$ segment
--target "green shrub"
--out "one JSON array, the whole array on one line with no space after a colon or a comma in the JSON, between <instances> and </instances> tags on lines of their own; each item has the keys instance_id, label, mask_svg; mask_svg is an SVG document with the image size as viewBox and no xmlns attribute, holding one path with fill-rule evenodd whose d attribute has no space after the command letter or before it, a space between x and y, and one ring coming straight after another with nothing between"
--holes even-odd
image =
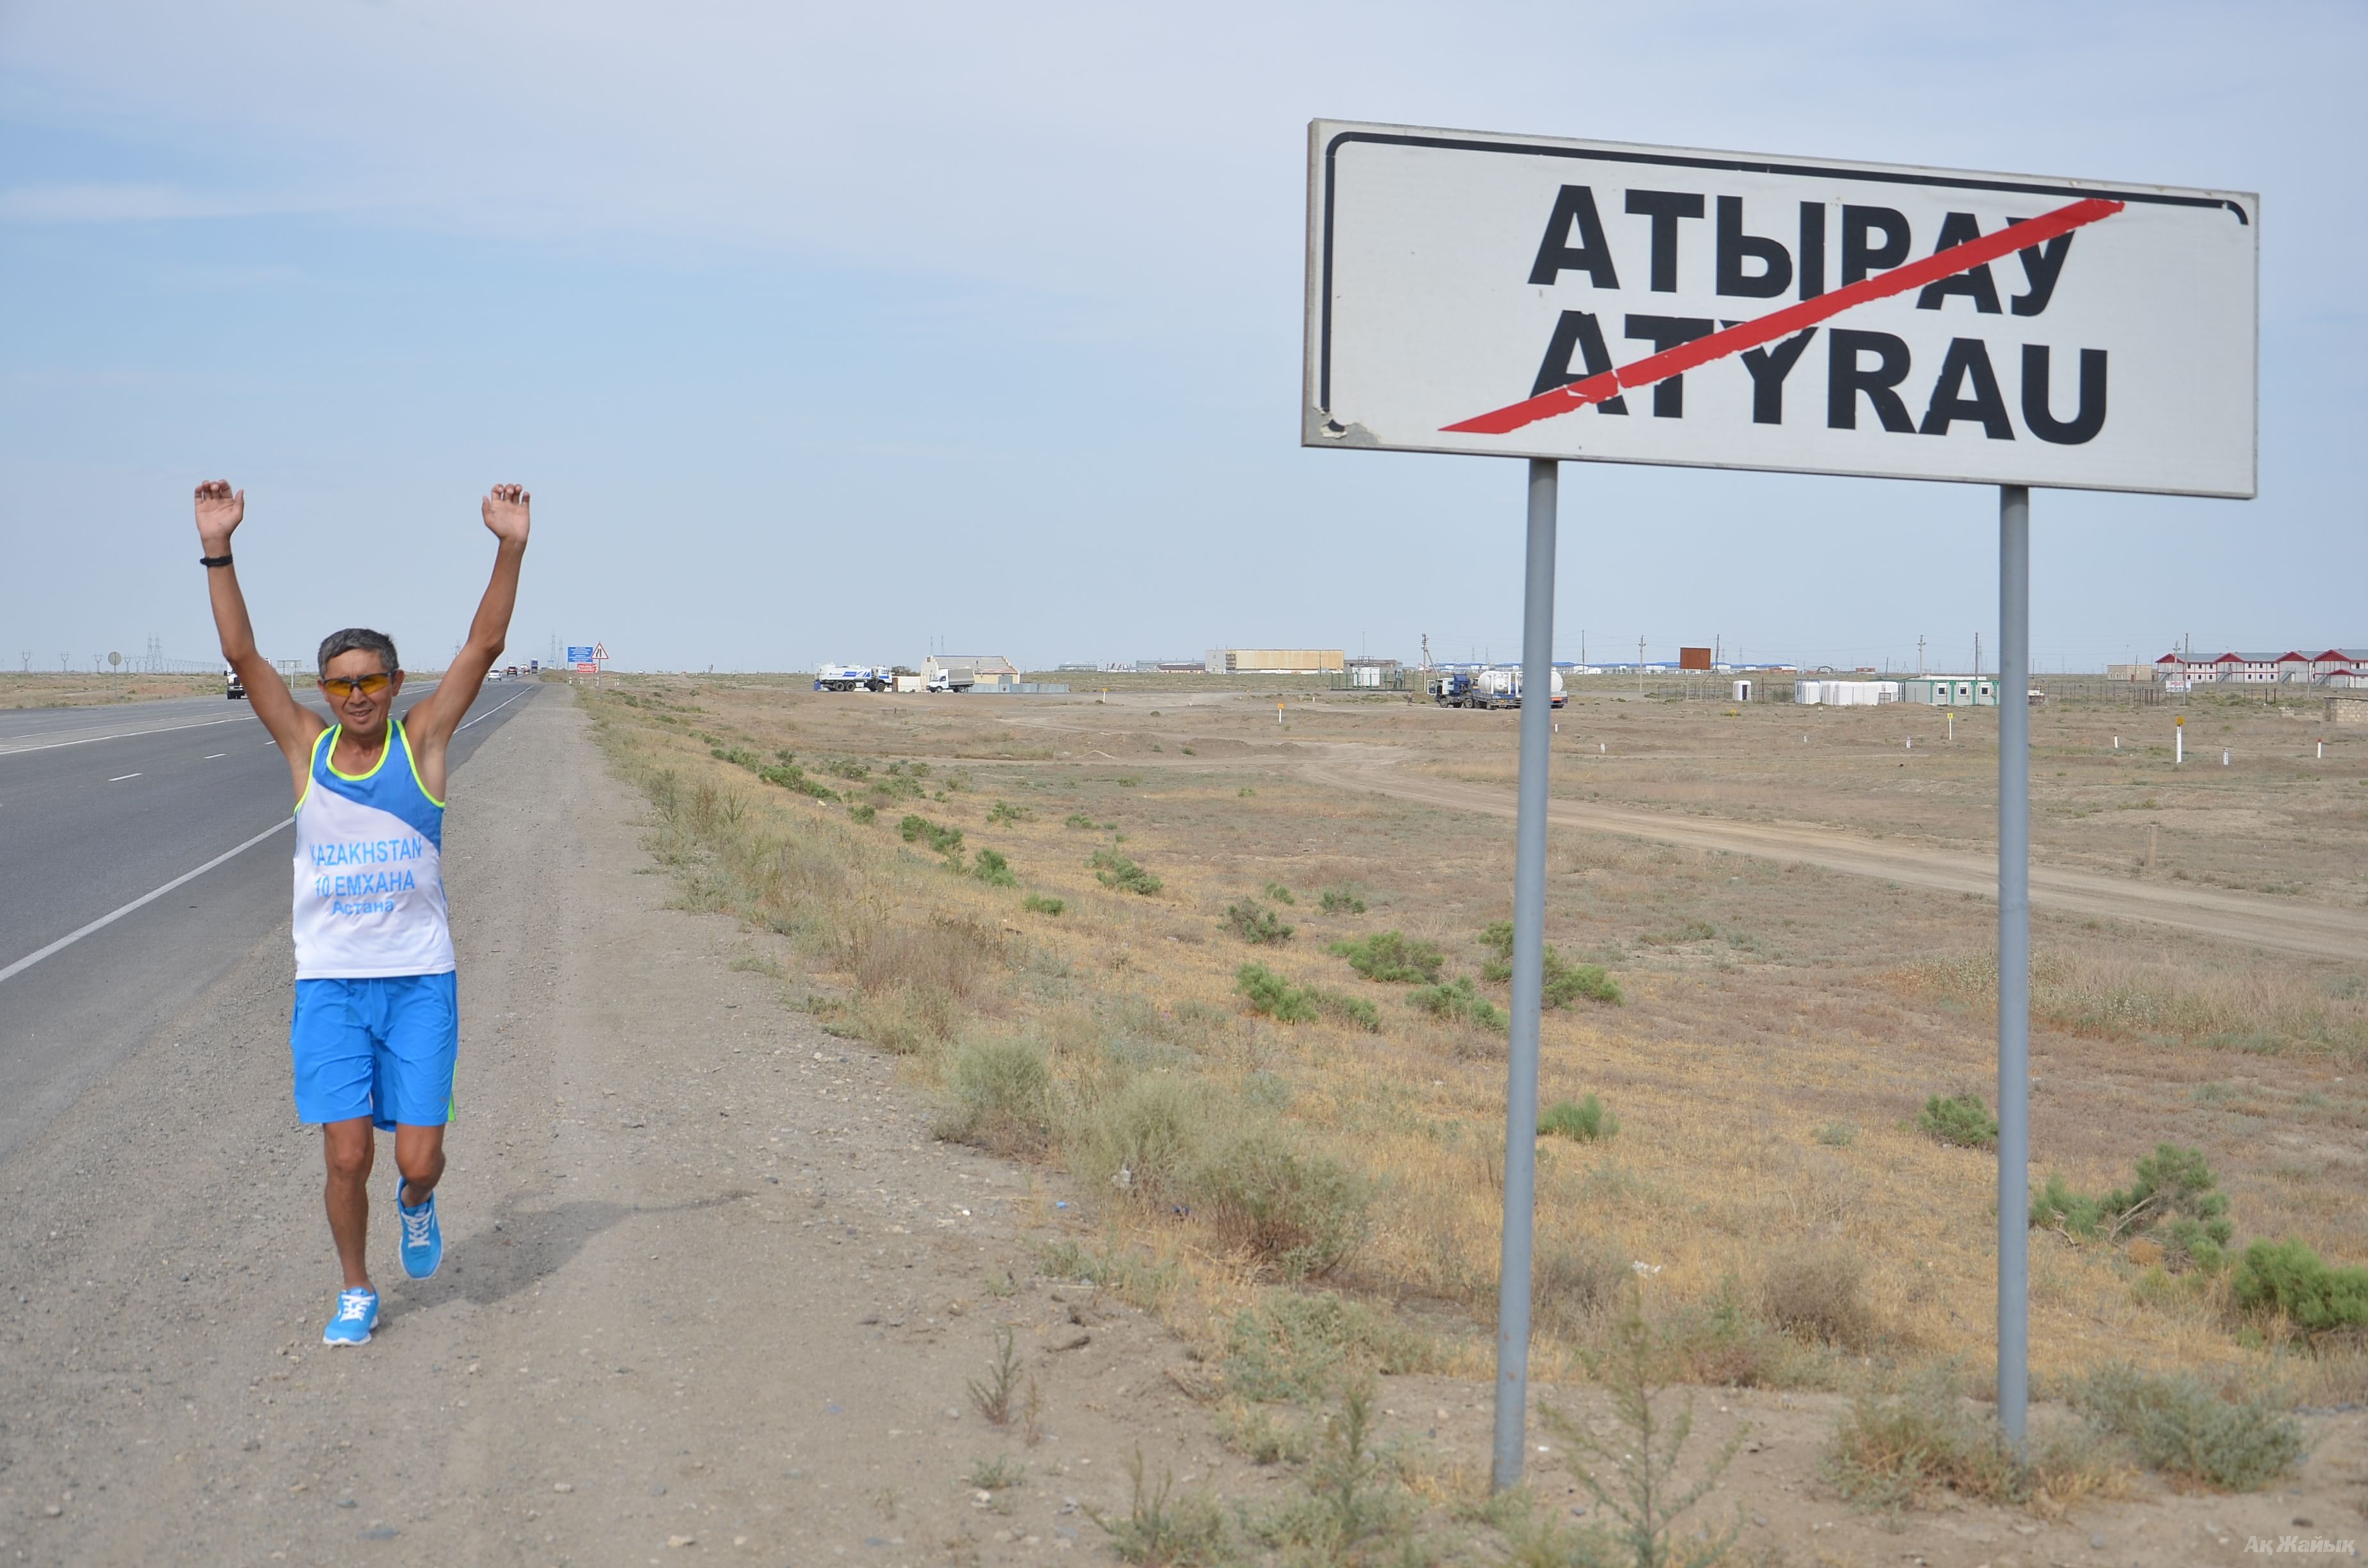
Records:
<instances>
[{"instance_id":1,"label":"green shrub","mask_svg":"<svg viewBox=\"0 0 2368 1568\"><path fill-rule=\"evenodd\" d=\"M2313 1249L2297 1238L2256 1241L2249 1245L2230 1287L2237 1304L2247 1309L2274 1308L2305 1332L2313 1335L2368 1326L2368 1268L2328 1266Z\"/></svg>"},{"instance_id":2,"label":"green shrub","mask_svg":"<svg viewBox=\"0 0 2368 1568\"><path fill-rule=\"evenodd\" d=\"M1355 939L1337 940L1326 950L1348 960L1351 967L1370 981L1404 983L1435 983L1444 961L1444 953L1434 944L1409 939L1395 929Z\"/></svg>"},{"instance_id":3,"label":"green shrub","mask_svg":"<svg viewBox=\"0 0 2368 1568\"><path fill-rule=\"evenodd\" d=\"M1113 849L1098 850L1087 862L1095 869L1096 879L1107 887L1146 896L1158 892L1164 885L1161 879Z\"/></svg>"},{"instance_id":4,"label":"green shrub","mask_svg":"<svg viewBox=\"0 0 2368 1568\"><path fill-rule=\"evenodd\" d=\"M1270 881L1265 884L1264 890L1266 896L1280 903L1287 905L1295 905L1296 900L1291 890L1279 882Z\"/></svg>"},{"instance_id":5,"label":"green shrub","mask_svg":"<svg viewBox=\"0 0 2368 1568\"><path fill-rule=\"evenodd\" d=\"M1416 988L1407 994L1407 1001L1418 1009L1439 1018L1458 1020L1484 1029L1503 1029L1509 1025L1508 1015L1477 992L1470 976L1463 976L1454 981Z\"/></svg>"},{"instance_id":6,"label":"green shrub","mask_svg":"<svg viewBox=\"0 0 2368 1568\"><path fill-rule=\"evenodd\" d=\"M2162 1226L2162 1243L2173 1264L2192 1264L2213 1273L2221 1267L2233 1233L2226 1195L2216 1190L2216 1180L2201 1151L2163 1142L2151 1154L2138 1159L2134 1185L2097 1199L2076 1192L2053 1173L2031 1204L2030 1223L2036 1228L2055 1229L2073 1236L2117 1241Z\"/></svg>"},{"instance_id":7,"label":"green shrub","mask_svg":"<svg viewBox=\"0 0 2368 1568\"><path fill-rule=\"evenodd\" d=\"M1045 1148L1052 1131L1053 1095L1052 1074L1042 1051L1030 1042L1011 1038L968 1041L957 1050L948 1070L949 1108L937 1128L939 1138L973 1144L1007 1155L1038 1153Z\"/></svg>"},{"instance_id":8,"label":"green shrub","mask_svg":"<svg viewBox=\"0 0 2368 1568\"><path fill-rule=\"evenodd\" d=\"M935 852L951 855L960 851L963 842L962 829L936 824L916 814L905 814L899 823L899 834L906 843L924 842Z\"/></svg>"},{"instance_id":9,"label":"green shrub","mask_svg":"<svg viewBox=\"0 0 2368 1568\"><path fill-rule=\"evenodd\" d=\"M1930 1096L1917 1119L1919 1129L1946 1144L1969 1148L1981 1148L1995 1145L1999 1127L1978 1095L1970 1093L1954 1097Z\"/></svg>"},{"instance_id":10,"label":"green shrub","mask_svg":"<svg viewBox=\"0 0 2368 1568\"><path fill-rule=\"evenodd\" d=\"M853 759L841 758L833 760L822 765L823 771L835 777L852 781L860 781L867 778L870 770L866 766Z\"/></svg>"},{"instance_id":11,"label":"green shrub","mask_svg":"<svg viewBox=\"0 0 2368 1568\"><path fill-rule=\"evenodd\" d=\"M971 870L971 875L991 885L1008 887L1018 885L1018 879L1009 867L1007 858L999 851L990 848L982 848L976 852Z\"/></svg>"},{"instance_id":12,"label":"green shrub","mask_svg":"<svg viewBox=\"0 0 2368 1568\"><path fill-rule=\"evenodd\" d=\"M1246 901L1227 906L1224 916L1226 929L1247 941L1261 945L1278 945L1288 940L1294 933L1295 927L1282 922L1275 911L1262 904Z\"/></svg>"},{"instance_id":13,"label":"green shrub","mask_svg":"<svg viewBox=\"0 0 2368 1568\"><path fill-rule=\"evenodd\" d=\"M1286 979L1257 962L1244 963L1236 973L1236 987L1253 1011L1286 1023L1305 1022L1321 1016L1372 1032L1381 1032L1380 1012L1365 1000L1313 987L1292 986Z\"/></svg>"},{"instance_id":14,"label":"green shrub","mask_svg":"<svg viewBox=\"0 0 2368 1568\"><path fill-rule=\"evenodd\" d=\"M762 765L750 754L735 752L727 756L727 760L742 760L760 779L820 801L836 801L841 799L837 792L812 778L797 764Z\"/></svg>"},{"instance_id":15,"label":"green shrub","mask_svg":"<svg viewBox=\"0 0 2368 1568\"><path fill-rule=\"evenodd\" d=\"M1601 965L1568 963L1550 942L1543 945L1543 971L1542 1006L1550 1008L1565 1007L1580 999L1595 1000L1616 1006L1624 1004L1624 994ZM1495 983L1509 981L1512 971L1513 925L1510 921L1494 921L1481 931L1477 939L1489 955L1482 964L1482 979Z\"/></svg>"},{"instance_id":16,"label":"green shrub","mask_svg":"<svg viewBox=\"0 0 2368 1568\"><path fill-rule=\"evenodd\" d=\"M1320 1012L1338 1021L1350 1024L1368 1032L1381 1033L1382 1024L1380 1012L1370 1001L1351 995L1311 988L1306 992Z\"/></svg>"},{"instance_id":17,"label":"green shrub","mask_svg":"<svg viewBox=\"0 0 2368 1568\"><path fill-rule=\"evenodd\" d=\"M1320 905L1323 913L1329 915L1344 914L1360 915L1368 912L1365 900L1348 888L1344 886L1326 889L1321 895Z\"/></svg>"},{"instance_id":18,"label":"green shrub","mask_svg":"<svg viewBox=\"0 0 2368 1568\"><path fill-rule=\"evenodd\" d=\"M998 799L992 805L987 814L989 824L1031 821L1035 813L1031 809L1015 805Z\"/></svg>"},{"instance_id":19,"label":"green shrub","mask_svg":"<svg viewBox=\"0 0 2368 1568\"><path fill-rule=\"evenodd\" d=\"M2232 1492L2256 1491L2291 1471L2305 1452L2301 1426L2273 1402L2260 1397L2240 1401L2225 1398L2192 1374L2150 1375L2127 1367L2110 1367L2090 1375L2074 1392L2074 1404L2097 1426L2127 1440L2144 1464L2182 1480Z\"/></svg>"},{"instance_id":20,"label":"green shrub","mask_svg":"<svg viewBox=\"0 0 2368 1568\"><path fill-rule=\"evenodd\" d=\"M1566 1100L1557 1102L1540 1116L1537 1129L1542 1135L1558 1136L1582 1142L1606 1140L1616 1134L1620 1123L1595 1094L1588 1093L1577 1102Z\"/></svg>"},{"instance_id":21,"label":"green shrub","mask_svg":"<svg viewBox=\"0 0 2368 1568\"><path fill-rule=\"evenodd\" d=\"M1064 826L1072 829L1093 830L1098 825L1089 815L1082 812L1072 812L1064 820Z\"/></svg>"},{"instance_id":22,"label":"green shrub","mask_svg":"<svg viewBox=\"0 0 2368 1568\"><path fill-rule=\"evenodd\" d=\"M1055 916L1062 915L1065 907L1064 901L1058 897L1030 893L1022 900L1022 909L1028 912Z\"/></svg>"},{"instance_id":23,"label":"green shrub","mask_svg":"<svg viewBox=\"0 0 2368 1568\"><path fill-rule=\"evenodd\" d=\"M1854 1143L1858 1131L1854 1123L1845 1120L1838 1120L1819 1128L1815 1134L1816 1142L1830 1147L1849 1147Z\"/></svg>"},{"instance_id":24,"label":"green shrub","mask_svg":"<svg viewBox=\"0 0 2368 1568\"><path fill-rule=\"evenodd\" d=\"M848 806L848 814L856 823L869 824L874 822L877 816L877 809L875 805L866 802Z\"/></svg>"},{"instance_id":25,"label":"green shrub","mask_svg":"<svg viewBox=\"0 0 2368 1568\"><path fill-rule=\"evenodd\" d=\"M1581 998L1617 1006L1624 1004L1624 994L1602 966L1591 964L1565 965L1550 945L1546 947L1542 1005L1548 1008L1564 1007Z\"/></svg>"},{"instance_id":26,"label":"green shrub","mask_svg":"<svg viewBox=\"0 0 2368 1568\"><path fill-rule=\"evenodd\" d=\"M1708 922L1696 919L1688 921L1672 931L1643 935L1635 938L1641 945L1653 946L1675 945L1711 940L1716 936L1715 927Z\"/></svg>"},{"instance_id":27,"label":"green shrub","mask_svg":"<svg viewBox=\"0 0 2368 1568\"><path fill-rule=\"evenodd\" d=\"M1194 1184L1205 1216L1228 1243L1292 1281L1330 1273L1363 1241L1369 1224L1366 1184L1336 1158L1303 1151L1285 1123L1263 1118L1235 1124L1217 1133Z\"/></svg>"},{"instance_id":28,"label":"green shrub","mask_svg":"<svg viewBox=\"0 0 2368 1568\"><path fill-rule=\"evenodd\" d=\"M1236 972L1236 988L1254 1012L1275 1018L1278 1022L1293 1023L1311 1020L1318 1015L1314 997L1305 990L1292 986L1286 979L1261 964L1251 962L1243 964Z\"/></svg>"}]
</instances>

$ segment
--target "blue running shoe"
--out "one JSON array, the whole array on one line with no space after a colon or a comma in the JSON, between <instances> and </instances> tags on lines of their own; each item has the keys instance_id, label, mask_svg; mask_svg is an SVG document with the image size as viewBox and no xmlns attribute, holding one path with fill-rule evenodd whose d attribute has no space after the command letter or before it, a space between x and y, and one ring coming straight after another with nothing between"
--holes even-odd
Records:
<instances>
[{"instance_id":1,"label":"blue running shoe","mask_svg":"<svg viewBox=\"0 0 2368 1568\"><path fill-rule=\"evenodd\" d=\"M373 1290L348 1288L339 1293L336 1311L324 1332L324 1343L330 1346L359 1345L368 1343L379 1320L379 1298Z\"/></svg>"},{"instance_id":2,"label":"blue running shoe","mask_svg":"<svg viewBox=\"0 0 2368 1568\"><path fill-rule=\"evenodd\" d=\"M428 1279L438 1271L443 1254L443 1242L436 1214L435 1195L431 1192L426 1203L416 1208L402 1203L403 1180L398 1180L396 1202L401 1226L401 1260L407 1275L414 1279Z\"/></svg>"}]
</instances>

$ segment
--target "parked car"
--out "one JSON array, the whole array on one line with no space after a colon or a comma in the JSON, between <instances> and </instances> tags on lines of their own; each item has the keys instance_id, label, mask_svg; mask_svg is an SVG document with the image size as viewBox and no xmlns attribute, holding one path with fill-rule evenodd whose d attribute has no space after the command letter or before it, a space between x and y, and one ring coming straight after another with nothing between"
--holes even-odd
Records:
<instances>
[{"instance_id":1,"label":"parked car","mask_svg":"<svg viewBox=\"0 0 2368 1568\"><path fill-rule=\"evenodd\" d=\"M247 694L236 668L225 667L225 696L228 700L247 700Z\"/></svg>"}]
</instances>

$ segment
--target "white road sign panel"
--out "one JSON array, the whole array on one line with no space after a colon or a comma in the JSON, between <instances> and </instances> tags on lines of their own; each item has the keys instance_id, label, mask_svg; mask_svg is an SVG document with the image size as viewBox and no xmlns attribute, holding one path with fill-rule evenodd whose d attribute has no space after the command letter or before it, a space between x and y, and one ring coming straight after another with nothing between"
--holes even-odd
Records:
<instances>
[{"instance_id":1,"label":"white road sign panel","mask_svg":"<svg viewBox=\"0 0 2368 1568\"><path fill-rule=\"evenodd\" d=\"M2256 195L1317 120L1311 127L1304 445L1590 460L2242 497L2255 494L2258 199Z\"/></svg>"}]
</instances>

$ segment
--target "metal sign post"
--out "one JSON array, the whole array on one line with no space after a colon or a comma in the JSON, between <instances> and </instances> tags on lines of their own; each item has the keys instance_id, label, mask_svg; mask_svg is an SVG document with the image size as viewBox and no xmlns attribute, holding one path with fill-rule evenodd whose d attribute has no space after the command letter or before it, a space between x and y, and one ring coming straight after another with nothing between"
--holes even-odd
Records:
<instances>
[{"instance_id":1,"label":"metal sign post","mask_svg":"<svg viewBox=\"0 0 2368 1568\"><path fill-rule=\"evenodd\" d=\"M2009 484L1999 488L1999 594L2000 660L1998 794L1998 1188L1997 1406L2003 1433L2018 1455L2024 1448L2028 1389L2028 1234L2030 926L2029 872L2029 638L2030 503L2028 487Z\"/></svg>"},{"instance_id":2,"label":"metal sign post","mask_svg":"<svg viewBox=\"0 0 2368 1568\"><path fill-rule=\"evenodd\" d=\"M1523 645L1504 1194L1492 1482L1498 1490L1518 1484L1522 1474L1531 1295L1534 1191L1553 669L1552 654L1559 464L1532 459L1528 465Z\"/></svg>"},{"instance_id":3,"label":"metal sign post","mask_svg":"<svg viewBox=\"0 0 2368 1568\"><path fill-rule=\"evenodd\" d=\"M1302 445L1315 449L1440 452L1530 459L1528 570L1494 1480L1502 1488L1521 1477L1531 1301L1556 467L1565 459L1969 483L2000 487L1998 1409L2004 1437L2021 1444L2028 1389L2029 927L2029 486L2248 498L2256 493L2259 199L2254 194L1318 119L1311 124Z\"/></svg>"}]
</instances>

